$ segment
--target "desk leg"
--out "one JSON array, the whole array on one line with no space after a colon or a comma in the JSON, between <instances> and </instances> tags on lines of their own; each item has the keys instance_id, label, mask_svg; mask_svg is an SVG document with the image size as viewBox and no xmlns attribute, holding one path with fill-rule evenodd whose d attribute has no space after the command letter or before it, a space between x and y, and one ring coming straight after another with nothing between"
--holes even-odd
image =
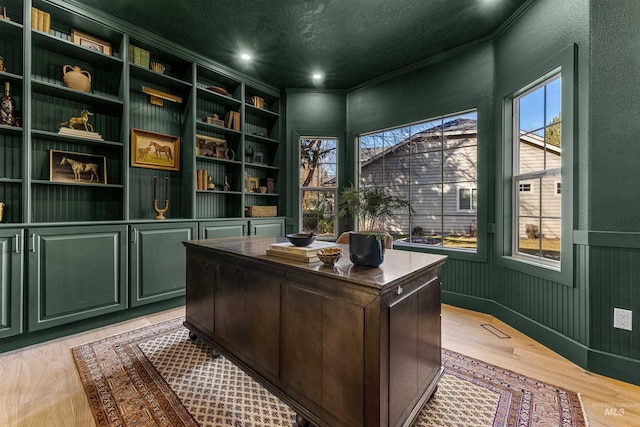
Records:
<instances>
[{"instance_id":1,"label":"desk leg","mask_svg":"<svg viewBox=\"0 0 640 427\"><path fill-rule=\"evenodd\" d=\"M295 418L297 426L300 427L310 427L310 422L308 421L303 417L299 414L296 414L296 418Z\"/></svg>"},{"instance_id":2,"label":"desk leg","mask_svg":"<svg viewBox=\"0 0 640 427\"><path fill-rule=\"evenodd\" d=\"M189 338L193 341L195 342L198 338L198 336L194 333L190 331L189 334ZM211 349L212 358L215 359L221 357L221 354Z\"/></svg>"}]
</instances>

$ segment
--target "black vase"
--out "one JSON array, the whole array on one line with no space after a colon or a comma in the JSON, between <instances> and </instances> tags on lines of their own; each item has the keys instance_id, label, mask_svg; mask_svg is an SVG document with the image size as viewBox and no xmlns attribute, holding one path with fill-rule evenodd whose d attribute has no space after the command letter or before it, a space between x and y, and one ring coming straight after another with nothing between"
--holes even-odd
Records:
<instances>
[{"instance_id":1,"label":"black vase","mask_svg":"<svg viewBox=\"0 0 640 427\"><path fill-rule=\"evenodd\" d=\"M377 267L383 263L385 250L385 236L381 233L357 232L349 232L349 249L350 259L353 264L358 266L373 267Z\"/></svg>"}]
</instances>

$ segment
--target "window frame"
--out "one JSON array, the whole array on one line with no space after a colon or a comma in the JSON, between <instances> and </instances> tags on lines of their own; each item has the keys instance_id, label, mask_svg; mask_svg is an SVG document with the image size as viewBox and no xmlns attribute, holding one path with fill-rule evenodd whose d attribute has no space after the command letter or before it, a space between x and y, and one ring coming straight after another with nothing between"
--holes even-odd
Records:
<instances>
[{"instance_id":1,"label":"window frame","mask_svg":"<svg viewBox=\"0 0 640 427\"><path fill-rule=\"evenodd\" d=\"M332 215L334 227L332 235L326 235L318 236L318 240L335 240L339 234L339 223L337 216L339 189L339 181L340 171L339 166L340 138L336 136L323 135L314 133L306 133L304 134L296 134L298 167L297 176L298 198L298 229L303 231L303 222L304 218L302 208L303 195L305 191L313 191L329 193L333 193L334 199L334 203ZM303 139L319 139L326 140L330 139L335 140L335 154L336 160L335 164L336 170L335 185L332 187L319 187L315 186L305 187L301 186L300 181L300 141Z\"/></svg>"},{"instance_id":2,"label":"window frame","mask_svg":"<svg viewBox=\"0 0 640 427\"><path fill-rule=\"evenodd\" d=\"M498 265L568 286L574 287L574 251L573 228L575 223L573 194L574 170L573 162L578 157L575 151L577 136L577 112L578 104L576 99L577 89L577 45L573 44L557 54L541 62L527 73L499 88L498 92L502 101L502 165L499 180L502 184L497 194L497 201L502 213L497 215L497 237ZM559 265L549 265L538 260L534 261L523 257L513 255L513 212L514 206L513 181L513 144L514 130L513 109L514 99L558 73L560 71L562 80L561 89L562 132L561 181L563 181L561 197L561 252Z\"/></svg>"},{"instance_id":3,"label":"window frame","mask_svg":"<svg viewBox=\"0 0 640 427\"><path fill-rule=\"evenodd\" d=\"M394 242L394 249L424 253L431 253L445 255L451 259L475 262L488 262L488 233L495 233L495 223L489 223L488 208L489 199L487 191L489 175L493 168L481 166L495 164L487 145L491 137L489 130L489 97L479 97L458 102L433 107L421 112L422 117L445 117L460 114L465 111L475 110L477 114L477 165L476 186L478 193L478 204L476 214L477 238L476 251L460 250L452 247L423 245L404 242ZM353 129L349 135L349 140L353 142L352 152L354 157L352 172L355 183L359 174L360 159L358 139L362 135L389 128L394 128L428 120L428 119L417 118L412 121L399 124L389 123L384 129Z\"/></svg>"}]
</instances>

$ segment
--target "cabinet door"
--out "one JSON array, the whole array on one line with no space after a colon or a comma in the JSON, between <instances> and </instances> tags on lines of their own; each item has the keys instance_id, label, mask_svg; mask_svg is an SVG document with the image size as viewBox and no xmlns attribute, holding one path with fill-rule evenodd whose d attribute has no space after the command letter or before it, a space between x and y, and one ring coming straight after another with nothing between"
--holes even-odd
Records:
<instances>
[{"instance_id":1,"label":"cabinet door","mask_svg":"<svg viewBox=\"0 0 640 427\"><path fill-rule=\"evenodd\" d=\"M126 309L127 305L126 282L126 235L127 229L125 225L85 226L61 228L54 227L29 229L27 241L28 247L29 280L28 331L39 330Z\"/></svg>"},{"instance_id":2,"label":"cabinet door","mask_svg":"<svg viewBox=\"0 0 640 427\"><path fill-rule=\"evenodd\" d=\"M23 276L23 230L19 229L15 230L7 229L5 230L0 230L0 247L1 251L0 268L0 338L3 338L22 333Z\"/></svg>"},{"instance_id":3,"label":"cabinet door","mask_svg":"<svg viewBox=\"0 0 640 427\"><path fill-rule=\"evenodd\" d=\"M230 237L242 237L247 235L248 223L246 220L237 220L233 221L221 221L203 222L199 223L199 238L202 239L221 238Z\"/></svg>"},{"instance_id":4,"label":"cabinet door","mask_svg":"<svg viewBox=\"0 0 640 427\"><path fill-rule=\"evenodd\" d=\"M250 222L250 235L256 235L278 237L282 237L284 234L284 219L275 219L274 218L261 220L260 219L254 220L253 218Z\"/></svg>"},{"instance_id":5,"label":"cabinet door","mask_svg":"<svg viewBox=\"0 0 640 427\"><path fill-rule=\"evenodd\" d=\"M131 226L130 247L130 264L131 306L133 307L185 295L186 281L186 252L182 241L195 239L197 234L197 222L181 223L140 224Z\"/></svg>"}]
</instances>

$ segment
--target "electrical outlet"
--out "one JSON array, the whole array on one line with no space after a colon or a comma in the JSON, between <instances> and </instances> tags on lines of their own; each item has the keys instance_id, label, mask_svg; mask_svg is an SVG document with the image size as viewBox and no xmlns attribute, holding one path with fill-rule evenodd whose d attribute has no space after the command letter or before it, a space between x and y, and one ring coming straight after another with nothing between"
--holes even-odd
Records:
<instances>
[{"instance_id":1,"label":"electrical outlet","mask_svg":"<svg viewBox=\"0 0 640 427\"><path fill-rule=\"evenodd\" d=\"M619 308L614 308L614 327L616 328L623 329L631 331L632 329L632 312L633 311Z\"/></svg>"}]
</instances>

